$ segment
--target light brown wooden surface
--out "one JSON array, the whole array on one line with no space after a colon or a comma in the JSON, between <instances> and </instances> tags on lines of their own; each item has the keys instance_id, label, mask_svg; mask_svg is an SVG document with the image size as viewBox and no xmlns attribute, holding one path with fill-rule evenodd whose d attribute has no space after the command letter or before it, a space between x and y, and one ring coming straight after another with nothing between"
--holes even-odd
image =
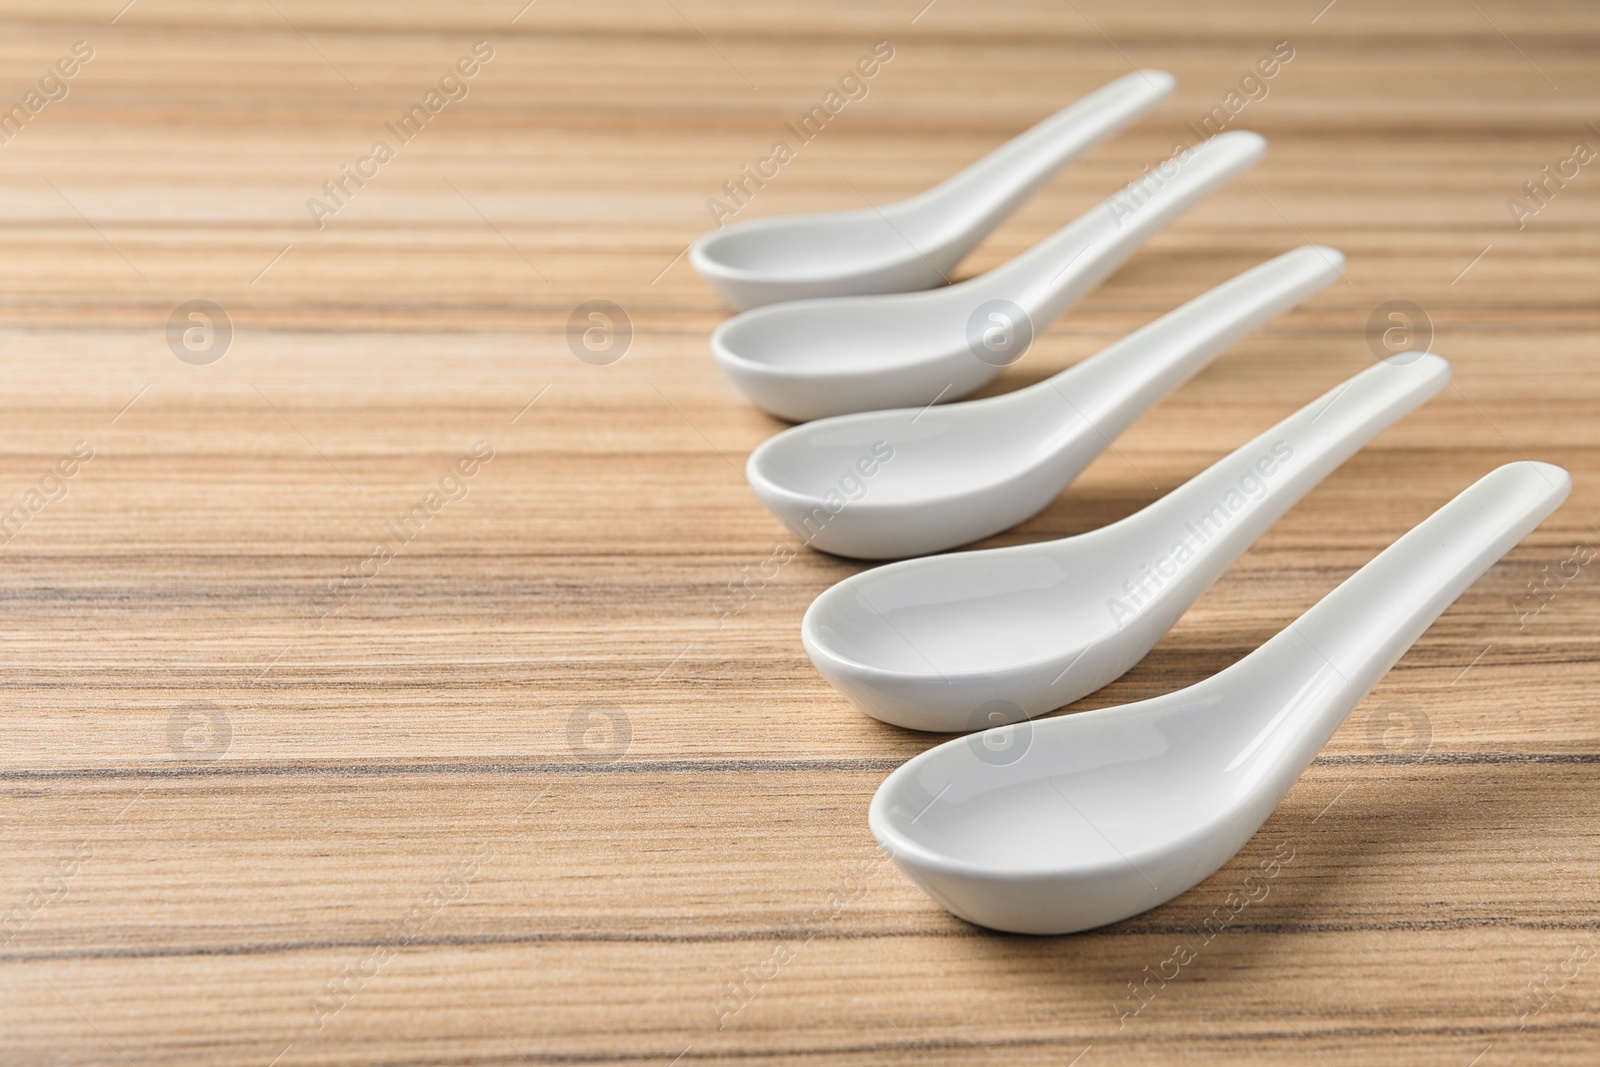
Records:
<instances>
[{"instance_id":1,"label":"light brown wooden surface","mask_svg":"<svg viewBox=\"0 0 1600 1067\"><path fill-rule=\"evenodd\" d=\"M1600 14L1585 4L1262 0L1228 5L1005 2L716 4L705 0L443 4L54 0L0 11L0 101L16 101L79 39L95 56L0 154L0 511L22 499L79 440L95 454L0 552L0 1060L7 1064L780 1063L1585 1063L1600 1050L1598 939L1600 569L1585 567L1536 617L1518 619L1525 585L1600 536L1597 448L1600 162L1583 169L1519 232L1505 202L1582 140L1600 147ZM1460 600L1382 682L1239 858L1178 901L1106 930L1060 940L999 937L962 924L873 860L866 803L886 772L930 743L857 714L810 668L797 636L804 606L854 565L801 551L742 611L719 622L718 596L789 539L743 484L743 457L778 425L749 406L711 364L705 339L726 311L677 254L710 221L705 203L879 39L897 50L877 78L739 217L880 203L920 190L1134 63L1177 74L1172 101L1053 181L961 267L965 276L1006 260L1153 162L1280 39L1296 56L1236 121L1270 138L1266 162L1166 231L1003 376L996 391L1039 379L1244 268L1310 239L1345 250L1348 279L1245 340L1137 425L1052 507L995 544L1088 530L1144 505L1371 360L1367 318L1386 299L1421 304L1457 374L1452 388L1359 454L1298 505L1215 585L1146 661L1083 708L1155 695L1214 673L1254 647L1401 533L1494 465L1526 456L1568 465L1577 480L1571 501ZM495 48L462 102L451 104L319 231L305 205L479 39ZM337 614L318 626L319 596L481 439L495 459ZM621 362L590 367L567 350L567 316L590 298L620 303L637 333ZM176 305L214 300L236 329L222 360L196 367L174 357L163 331ZM1269 892L1206 945L1196 932L1261 859L1294 850ZM1198 954L1132 1018L1127 984L1162 968L1181 940ZM225 716L227 739L184 722ZM718 1019L733 982L751 999Z\"/></svg>"}]
</instances>

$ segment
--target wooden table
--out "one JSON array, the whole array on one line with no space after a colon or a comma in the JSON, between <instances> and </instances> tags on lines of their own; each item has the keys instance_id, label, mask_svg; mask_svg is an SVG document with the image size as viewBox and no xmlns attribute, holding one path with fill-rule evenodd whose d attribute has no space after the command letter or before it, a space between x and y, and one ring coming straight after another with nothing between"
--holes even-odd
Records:
<instances>
[{"instance_id":1,"label":"wooden table","mask_svg":"<svg viewBox=\"0 0 1600 1067\"><path fill-rule=\"evenodd\" d=\"M1600 13L1577 3L1178 2L722 4L704 0L444 4L54 0L4 6L0 100L41 99L0 147L0 510L23 506L0 553L4 797L0 913L0 1060L7 1064L788 1063L1595 1063L1600 1020L1597 929L1600 569L1567 562L1597 543L1600 162L1580 167L1519 219L1507 201L1600 137ZM1160 110L1059 176L962 265L963 277L1005 261L1157 160L1283 40L1294 54L1231 121L1271 139L1266 162L1159 236L993 388L1034 382L1244 268L1310 240L1344 249L1347 278L1237 346L1136 426L1051 508L993 544L1083 532L1134 511L1373 359L1369 321L1386 300L1414 301L1455 370L1454 385L1333 474L1232 567L1142 664L1081 708L1162 694L1226 667L1483 472L1526 456L1570 467L1572 500L1450 609L1356 712L1257 837L1220 873L1169 905L1102 931L1054 940L996 936L954 920L875 855L865 809L883 775L931 742L866 719L814 673L797 638L803 608L856 565L808 552L762 567L794 543L745 487L743 457L781 424L751 408L709 361L706 335L728 313L682 257L723 191L880 40L894 57L736 216L878 204L926 187L1065 103L1140 64L1173 70L1180 89ZM622 308L606 361L574 356L568 318L593 299ZM1205 927L1251 870L1286 855L1265 899ZM733 611L727 586L774 568Z\"/></svg>"}]
</instances>

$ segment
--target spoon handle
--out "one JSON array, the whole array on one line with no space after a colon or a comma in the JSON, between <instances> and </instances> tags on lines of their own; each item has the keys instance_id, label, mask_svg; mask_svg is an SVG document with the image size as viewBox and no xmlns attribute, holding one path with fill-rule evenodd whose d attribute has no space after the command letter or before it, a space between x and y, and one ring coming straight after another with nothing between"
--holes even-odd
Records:
<instances>
[{"instance_id":1,"label":"spoon handle","mask_svg":"<svg viewBox=\"0 0 1600 1067\"><path fill-rule=\"evenodd\" d=\"M1125 261L1156 232L1207 195L1254 165L1265 152L1265 139L1248 131L1229 131L1173 156L1008 264L976 279L975 289L987 298L1008 298L1016 301L1029 317L1034 336Z\"/></svg>"},{"instance_id":2,"label":"spoon handle","mask_svg":"<svg viewBox=\"0 0 1600 1067\"><path fill-rule=\"evenodd\" d=\"M1361 697L1368 692L1447 608L1490 567L1559 507L1570 493L1571 477L1565 469L1548 463L1525 461L1504 465L1486 475L1391 545L1259 650L1262 659L1300 659L1299 677L1309 677L1318 667L1331 667L1348 687L1348 700L1320 733L1319 749Z\"/></svg>"},{"instance_id":3,"label":"spoon handle","mask_svg":"<svg viewBox=\"0 0 1600 1067\"><path fill-rule=\"evenodd\" d=\"M964 250L951 260L958 260L1056 172L1098 142L1124 128L1171 94L1176 78L1162 70L1140 70L1112 82L1059 111L940 184L902 203L906 214L924 219L933 242L943 244L938 235L945 234L953 244L965 234Z\"/></svg>"},{"instance_id":4,"label":"spoon handle","mask_svg":"<svg viewBox=\"0 0 1600 1067\"><path fill-rule=\"evenodd\" d=\"M1243 336L1312 295L1339 277L1344 258L1336 249L1306 245L1261 264L1207 292L1049 380L1046 386L1063 396L1103 440L1116 437L1145 412Z\"/></svg>"},{"instance_id":5,"label":"spoon handle","mask_svg":"<svg viewBox=\"0 0 1600 1067\"><path fill-rule=\"evenodd\" d=\"M1104 529L1106 537L1124 523L1172 532L1171 550L1125 585L1133 597L1161 589L1172 595L1154 600L1173 616L1167 625L1289 508L1368 441L1441 390L1450 379L1450 365L1442 357L1425 353L1410 353L1368 368L1238 449L1140 513Z\"/></svg>"}]
</instances>

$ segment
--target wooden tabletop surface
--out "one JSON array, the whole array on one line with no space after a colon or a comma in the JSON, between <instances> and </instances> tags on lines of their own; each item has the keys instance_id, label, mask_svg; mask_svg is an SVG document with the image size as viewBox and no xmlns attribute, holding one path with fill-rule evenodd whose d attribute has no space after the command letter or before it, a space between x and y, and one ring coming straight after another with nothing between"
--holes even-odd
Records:
<instances>
[{"instance_id":1,"label":"wooden tabletop surface","mask_svg":"<svg viewBox=\"0 0 1600 1067\"><path fill-rule=\"evenodd\" d=\"M0 175L0 772L0 1060L7 1064L988 1063L1594 1064L1600 1044L1599 564L1600 328L1600 12L1585 4L1358 0L717 3L712 0L405 2L39 0L2 7ZM1135 511L1376 358L1390 301L1409 301L1417 337L1454 362L1454 384L1316 487L1217 582L1145 661L1079 708L1155 696L1211 675L1251 650L1423 517L1494 466L1527 456L1569 467L1571 500L1447 611L1358 709L1258 835L1221 872L1169 904L1101 931L1063 938L1000 937L951 918L876 853L865 811L884 774L932 742L859 714L807 662L797 628L812 598L860 566L801 549L745 486L744 457L782 425L749 405L709 359L707 333L729 313L681 254L722 202L739 219L886 202L924 189L1068 102L1138 65L1172 70L1179 88L1157 111L1059 175L961 265L965 277L1004 262L1154 163L1215 107L1271 141L1265 162L1162 233L1001 377L993 393L1038 380L1247 267L1308 241L1343 249L1347 277L1237 345L1142 420L1048 510L990 543L1016 544L1089 530ZM882 41L892 58L742 206L723 191ZM603 358L578 359L568 321L595 299L622 309ZM1267 894L1239 903L1242 879L1276 856ZM1268 81L1245 80L1275 48L1292 54Z\"/></svg>"}]
</instances>

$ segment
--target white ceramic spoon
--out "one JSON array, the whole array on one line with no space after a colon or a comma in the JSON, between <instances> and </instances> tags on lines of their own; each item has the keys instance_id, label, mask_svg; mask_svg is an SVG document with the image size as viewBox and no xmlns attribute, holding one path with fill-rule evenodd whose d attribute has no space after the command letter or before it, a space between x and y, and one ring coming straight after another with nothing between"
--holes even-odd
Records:
<instances>
[{"instance_id":1,"label":"white ceramic spoon","mask_svg":"<svg viewBox=\"0 0 1600 1067\"><path fill-rule=\"evenodd\" d=\"M1002 396L936 407L859 413L818 420L783 431L758 447L746 463L749 482L769 509L810 547L845 556L869 559L900 558L947 550L1008 529L1044 508L1134 420L1242 336L1338 278L1344 256L1332 249L1309 245L1266 262L1221 285L1052 378Z\"/></svg>"},{"instance_id":2,"label":"white ceramic spoon","mask_svg":"<svg viewBox=\"0 0 1600 1067\"><path fill-rule=\"evenodd\" d=\"M1176 80L1165 71L1147 70L1124 76L1058 112L939 185L907 200L858 210L785 216L738 223L706 233L694 243L689 257L696 270L734 307L743 309L774 302L826 296L913 291L942 284L949 271L994 228L1060 168L1151 109L1171 92Z\"/></svg>"},{"instance_id":3,"label":"white ceramic spoon","mask_svg":"<svg viewBox=\"0 0 1600 1067\"><path fill-rule=\"evenodd\" d=\"M1254 834L1349 713L1448 605L1567 498L1571 482L1564 469L1523 461L1494 470L1404 536L1262 647L1217 675L1178 692L1136 703L997 729L940 745L901 765L879 788L870 807L870 828L903 871L941 905L964 919L993 929L1032 934L1068 933L1115 922L1168 901L1216 872Z\"/></svg>"},{"instance_id":4,"label":"white ceramic spoon","mask_svg":"<svg viewBox=\"0 0 1600 1067\"><path fill-rule=\"evenodd\" d=\"M1277 518L1361 446L1443 388L1450 376L1449 363L1434 354L1406 353L1365 370L1144 509L1101 529L1053 541L928 557L889 564L846 579L821 594L804 615L801 637L818 671L870 715L895 725L929 731L968 731L1031 718L1094 692L1126 672L1153 648L1189 606Z\"/></svg>"},{"instance_id":5,"label":"white ceramic spoon","mask_svg":"<svg viewBox=\"0 0 1600 1067\"><path fill-rule=\"evenodd\" d=\"M1032 339L1131 256L1148 238L1209 193L1258 162L1266 142L1253 132L1237 131L1222 134L1168 160L1017 258L976 278L933 291L803 300L757 308L724 321L711 335L712 356L742 391L767 411L796 422L857 411L923 405L960 398L985 384L1024 354Z\"/></svg>"}]
</instances>

